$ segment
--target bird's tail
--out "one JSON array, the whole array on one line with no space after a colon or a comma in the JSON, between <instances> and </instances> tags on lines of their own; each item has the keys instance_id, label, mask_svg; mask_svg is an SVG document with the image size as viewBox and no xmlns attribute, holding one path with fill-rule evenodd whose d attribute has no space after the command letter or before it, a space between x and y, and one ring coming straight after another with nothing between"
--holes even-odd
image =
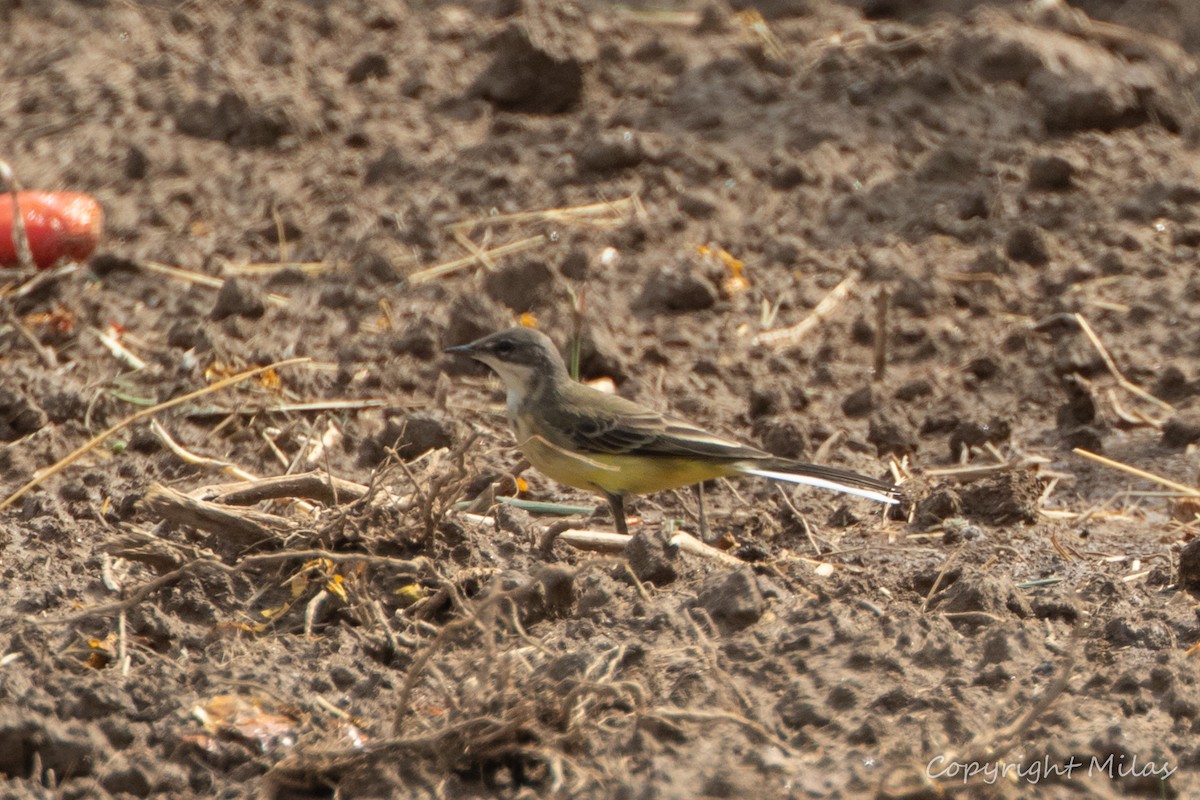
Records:
<instances>
[{"instance_id":1,"label":"bird's tail","mask_svg":"<svg viewBox=\"0 0 1200 800\"><path fill-rule=\"evenodd\" d=\"M857 496L888 504L898 504L901 493L899 489L891 483L862 475L848 470L782 459L774 459L745 463L739 467L739 471L745 474L820 488Z\"/></svg>"}]
</instances>

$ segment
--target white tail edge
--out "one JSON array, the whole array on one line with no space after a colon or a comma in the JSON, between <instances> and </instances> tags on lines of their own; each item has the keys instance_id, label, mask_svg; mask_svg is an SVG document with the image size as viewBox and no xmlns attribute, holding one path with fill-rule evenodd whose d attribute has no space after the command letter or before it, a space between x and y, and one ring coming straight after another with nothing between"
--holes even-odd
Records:
<instances>
[{"instance_id":1,"label":"white tail edge","mask_svg":"<svg viewBox=\"0 0 1200 800\"><path fill-rule=\"evenodd\" d=\"M895 497L873 490L846 485L832 480L798 474L768 470L751 467L743 467L739 471L746 474L797 484L806 485L852 495L892 505L898 504L899 500Z\"/></svg>"}]
</instances>

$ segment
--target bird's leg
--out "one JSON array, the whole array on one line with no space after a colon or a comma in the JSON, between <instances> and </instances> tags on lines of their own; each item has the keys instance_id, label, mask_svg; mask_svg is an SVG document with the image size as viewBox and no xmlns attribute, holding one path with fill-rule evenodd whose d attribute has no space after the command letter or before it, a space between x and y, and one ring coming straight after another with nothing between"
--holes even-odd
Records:
<instances>
[{"instance_id":1,"label":"bird's leg","mask_svg":"<svg viewBox=\"0 0 1200 800\"><path fill-rule=\"evenodd\" d=\"M604 495L608 502L613 516L617 532L623 535L628 535L628 531L626 521L624 509L624 497L619 494L604 492Z\"/></svg>"},{"instance_id":2,"label":"bird's leg","mask_svg":"<svg viewBox=\"0 0 1200 800\"><path fill-rule=\"evenodd\" d=\"M710 543L709 531L704 506L704 487L702 482L694 485L698 506L698 517L701 541L707 544Z\"/></svg>"}]
</instances>

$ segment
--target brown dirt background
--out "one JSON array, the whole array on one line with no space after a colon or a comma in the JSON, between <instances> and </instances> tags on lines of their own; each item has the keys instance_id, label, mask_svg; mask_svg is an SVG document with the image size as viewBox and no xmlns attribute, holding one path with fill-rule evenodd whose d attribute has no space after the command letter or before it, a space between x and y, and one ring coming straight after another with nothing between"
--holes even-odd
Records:
<instances>
[{"instance_id":1,"label":"brown dirt background","mask_svg":"<svg viewBox=\"0 0 1200 800\"><path fill-rule=\"evenodd\" d=\"M1194 486L1200 275L1200 125L1196 89L1200 10L1186 0L1014 3L769 0L759 5L771 37L723 4L571 5L527 2L161 2L0 0L0 153L30 188L89 190L105 204L108 235L93 263L10 302L57 362L43 362L9 321L0 326L0 478L5 494L124 416L243 368L301 355L314 361L158 415L183 446L263 475L322 468L410 499L271 510L294 521L290 536L254 544L164 521L141 501L154 482L187 491L233 479L179 460L140 422L20 500L0 517L0 796L9 797L1200 797L1199 698L1194 558L1178 569L1193 514L1149 484L1072 455L1080 445ZM745 481L711 488L709 513L744 567L673 552L656 532L672 520L693 526L691 496L643 498L632 564L538 541L553 519L499 506L485 524L442 507L488 489L510 494L515 458L494 379L439 352L530 313L561 343L572 334L572 293L584 294L583 376L614 378L621 393L777 451L883 475L890 458L908 458L911 514L890 518L868 503ZM926 766L934 759L1085 765L1066 778L929 779ZM464 231L487 248L542 234L540 246L415 286L407 275L468 254L448 225L475 219ZM782 349L752 344L769 309L776 328L795 324L849 274L859 287L810 335ZM640 207L606 219L487 221L487 217L633 197ZM263 715L206 733L193 710L233 694ZM1089 321L1128 379L1172 405L1159 407L1119 388L1071 314ZM890 292L888 370L874 375L875 296ZM148 367L134 373L118 363L93 333L114 324ZM1042 460L970 482L932 471L961 463ZM748 291L725 292L726 267L696 249L708 243L744 260ZM381 398L377 408L271 413L274 403ZM528 474L527 498L593 505L597 500ZM232 279L220 292L146 270L149 261ZM305 549L373 556L372 562L311 563ZM1177 770L1168 778L1115 774L1151 761ZM1067 684L1044 714L1024 718L1064 674ZM136 589L186 563L192 566L143 597ZM320 263L324 269L245 270L281 262ZM394 444L407 466L383 464ZM311 443L334 431L312 464Z\"/></svg>"}]
</instances>

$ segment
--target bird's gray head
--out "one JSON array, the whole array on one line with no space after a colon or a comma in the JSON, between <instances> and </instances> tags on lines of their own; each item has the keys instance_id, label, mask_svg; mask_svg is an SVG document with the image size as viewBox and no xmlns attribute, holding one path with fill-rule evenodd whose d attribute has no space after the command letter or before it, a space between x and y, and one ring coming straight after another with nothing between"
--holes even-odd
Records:
<instances>
[{"instance_id":1,"label":"bird's gray head","mask_svg":"<svg viewBox=\"0 0 1200 800\"><path fill-rule=\"evenodd\" d=\"M545 380L554 380L567 375L563 359L551 340L543 333L529 328L514 327L482 338L466 345L447 348L445 352L466 355L485 364L497 373L504 382L510 394L516 393L524 395Z\"/></svg>"}]
</instances>

